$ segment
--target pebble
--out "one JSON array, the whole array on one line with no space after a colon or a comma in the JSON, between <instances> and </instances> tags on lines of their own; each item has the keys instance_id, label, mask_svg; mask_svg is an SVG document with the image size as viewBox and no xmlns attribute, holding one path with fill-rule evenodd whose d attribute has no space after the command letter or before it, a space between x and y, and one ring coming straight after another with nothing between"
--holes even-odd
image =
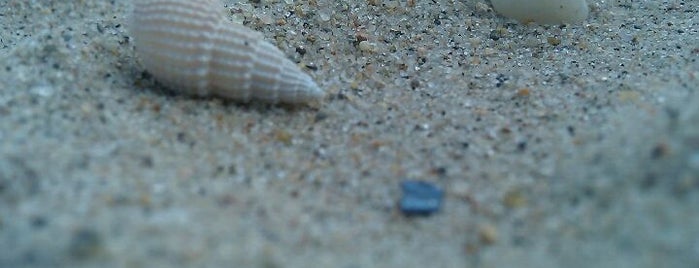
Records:
<instances>
[{"instance_id":1,"label":"pebble","mask_svg":"<svg viewBox=\"0 0 699 268\"><path fill-rule=\"evenodd\" d=\"M479 237L482 243L487 244L485 245L490 245L496 242L498 238L498 232L496 227L492 225L488 224L484 224L486 225L481 225L478 232L479 232Z\"/></svg>"},{"instance_id":2,"label":"pebble","mask_svg":"<svg viewBox=\"0 0 699 268\"><path fill-rule=\"evenodd\" d=\"M79 229L74 232L72 236L69 248L69 253L73 258L80 259L85 259L93 257L99 254L103 250L102 239L100 235L95 231L91 229Z\"/></svg>"},{"instance_id":3,"label":"pebble","mask_svg":"<svg viewBox=\"0 0 699 268\"><path fill-rule=\"evenodd\" d=\"M363 41L359 42L358 46L361 51L368 52L372 53L377 51L376 44L372 43L368 41Z\"/></svg>"},{"instance_id":4,"label":"pebble","mask_svg":"<svg viewBox=\"0 0 699 268\"><path fill-rule=\"evenodd\" d=\"M503 204L508 208L513 208L511 209L524 207L526 205L527 201L522 191L518 190L511 190L506 193L503 198Z\"/></svg>"},{"instance_id":5,"label":"pebble","mask_svg":"<svg viewBox=\"0 0 699 268\"><path fill-rule=\"evenodd\" d=\"M406 215L410 216L419 215L426 216L438 211L441 205L444 193L444 191L435 185L429 182L408 180L401 183L401 187L403 192L403 196L399 204L401 212Z\"/></svg>"}]
</instances>

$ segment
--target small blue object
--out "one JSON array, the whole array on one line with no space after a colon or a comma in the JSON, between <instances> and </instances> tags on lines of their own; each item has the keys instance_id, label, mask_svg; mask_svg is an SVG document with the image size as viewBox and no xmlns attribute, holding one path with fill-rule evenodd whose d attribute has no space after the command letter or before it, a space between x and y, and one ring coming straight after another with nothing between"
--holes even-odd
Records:
<instances>
[{"instance_id":1,"label":"small blue object","mask_svg":"<svg viewBox=\"0 0 699 268\"><path fill-rule=\"evenodd\" d=\"M421 215L426 216L435 212L438 211L441 205L444 193L443 190L431 183L423 181L401 181L401 187L403 191L403 196L399 204L400 210L406 215L412 216L413 215Z\"/></svg>"}]
</instances>

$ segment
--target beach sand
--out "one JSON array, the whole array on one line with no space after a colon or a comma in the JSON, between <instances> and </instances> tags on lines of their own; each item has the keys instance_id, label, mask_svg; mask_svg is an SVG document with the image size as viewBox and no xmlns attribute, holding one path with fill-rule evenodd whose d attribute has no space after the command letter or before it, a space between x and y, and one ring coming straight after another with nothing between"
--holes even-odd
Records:
<instances>
[{"instance_id":1,"label":"beach sand","mask_svg":"<svg viewBox=\"0 0 699 268\"><path fill-rule=\"evenodd\" d=\"M229 18L260 32L312 76L329 95L317 105L284 106L255 103L241 104L214 98L193 98L162 87L144 68L137 56L125 22L132 4L128 1L88 1L10 0L0 4L0 267L591 267L698 267L699 263L699 11L695 1L590 1L590 17L580 25L552 26L524 25L497 15L485 0L443 1L268 1L223 1ZM405 217L396 206L403 180L424 180L440 186L446 192L441 211L427 217Z\"/></svg>"}]
</instances>

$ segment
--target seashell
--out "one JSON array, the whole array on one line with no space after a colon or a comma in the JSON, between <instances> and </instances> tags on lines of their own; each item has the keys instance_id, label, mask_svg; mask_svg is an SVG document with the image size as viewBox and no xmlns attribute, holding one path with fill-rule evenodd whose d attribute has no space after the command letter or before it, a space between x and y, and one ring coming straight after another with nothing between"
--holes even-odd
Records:
<instances>
[{"instance_id":1,"label":"seashell","mask_svg":"<svg viewBox=\"0 0 699 268\"><path fill-rule=\"evenodd\" d=\"M325 94L315 83L312 78L286 57L278 48L264 40L261 34L246 27L229 21L226 17L219 0L135 0L130 22L130 31L135 42L136 50L147 70L158 80L171 89L198 96L216 96L246 102L253 100L275 103L304 103L322 98Z\"/></svg>"},{"instance_id":2,"label":"seashell","mask_svg":"<svg viewBox=\"0 0 699 268\"><path fill-rule=\"evenodd\" d=\"M553 24L576 23L582 22L587 18L589 11L587 4L585 0L530 0L526 1L522 0L491 0L493 7L496 11L504 16L518 20L525 23L534 22L542 24Z\"/></svg>"}]
</instances>

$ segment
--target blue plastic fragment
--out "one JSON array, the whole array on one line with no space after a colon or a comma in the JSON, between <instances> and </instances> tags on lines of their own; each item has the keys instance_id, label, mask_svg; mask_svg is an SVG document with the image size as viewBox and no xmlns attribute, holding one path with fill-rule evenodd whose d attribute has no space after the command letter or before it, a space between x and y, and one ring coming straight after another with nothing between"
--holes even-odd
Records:
<instances>
[{"instance_id":1,"label":"blue plastic fragment","mask_svg":"<svg viewBox=\"0 0 699 268\"><path fill-rule=\"evenodd\" d=\"M423 181L416 181L410 180L401 182L401 187L403 191L403 196L399 203L400 210L406 215L428 215L438 211L441 205L444 193L442 189L431 183Z\"/></svg>"}]
</instances>

